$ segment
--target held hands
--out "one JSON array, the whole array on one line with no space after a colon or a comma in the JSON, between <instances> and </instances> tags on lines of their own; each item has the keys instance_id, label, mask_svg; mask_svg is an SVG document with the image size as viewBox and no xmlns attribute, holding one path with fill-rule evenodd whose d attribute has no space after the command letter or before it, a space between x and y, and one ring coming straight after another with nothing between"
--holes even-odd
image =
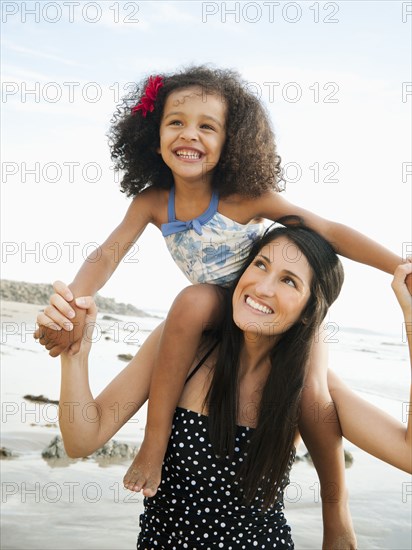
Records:
<instances>
[{"instance_id":1,"label":"held hands","mask_svg":"<svg viewBox=\"0 0 412 550\"><path fill-rule=\"evenodd\" d=\"M412 321L412 301L411 294L412 272L412 259L407 262L398 266L395 271L392 283L392 287L405 317L407 321Z\"/></svg>"},{"instance_id":2,"label":"held hands","mask_svg":"<svg viewBox=\"0 0 412 550\"><path fill-rule=\"evenodd\" d=\"M405 282L410 294L412 295L412 273L409 273L406 277ZM408 262L411 262L412 260L412 259L408 259Z\"/></svg>"},{"instance_id":3,"label":"held hands","mask_svg":"<svg viewBox=\"0 0 412 550\"><path fill-rule=\"evenodd\" d=\"M75 298L75 304L84 317L83 331L80 339L78 342L78 359L87 358L91 348L93 339L93 330L96 322L97 312L97 307L92 296L88 296L84 297ZM73 356L74 354L70 347L61 352L62 356Z\"/></svg>"},{"instance_id":4,"label":"held hands","mask_svg":"<svg viewBox=\"0 0 412 550\"><path fill-rule=\"evenodd\" d=\"M86 321L86 308L92 306L93 300L89 297L82 299L79 298L75 300L72 293L67 285L60 281L56 281L53 286L55 293L50 297L49 304L37 317L37 321L39 328L35 331L34 336L49 351L49 356L56 357L65 351L71 354L75 354L79 351Z\"/></svg>"}]
</instances>

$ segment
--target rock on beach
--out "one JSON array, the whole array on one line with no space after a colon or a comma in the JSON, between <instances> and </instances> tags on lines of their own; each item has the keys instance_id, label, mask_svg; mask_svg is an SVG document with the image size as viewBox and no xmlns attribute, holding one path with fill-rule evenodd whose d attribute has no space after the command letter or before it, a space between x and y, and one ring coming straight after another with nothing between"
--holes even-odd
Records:
<instances>
[{"instance_id":1,"label":"rock on beach","mask_svg":"<svg viewBox=\"0 0 412 550\"><path fill-rule=\"evenodd\" d=\"M49 298L54 292L52 285L40 283L32 283L8 280L2 280L0 287L0 300L41 305L47 305L49 302ZM97 294L95 297L96 304L100 312L106 312L114 314L135 316L140 317L154 317L130 304L116 302L115 299L103 297Z\"/></svg>"},{"instance_id":2,"label":"rock on beach","mask_svg":"<svg viewBox=\"0 0 412 550\"><path fill-rule=\"evenodd\" d=\"M83 458L91 458L97 460L117 460L130 459L134 457L137 451L137 447L130 445L126 443L122 443L112 439L89 456ZM42 452L42 457L46 459L67 459L69 458L65 450L62 437L57 434L51 441L47 447Z\"/></svg>"}]
</instances>

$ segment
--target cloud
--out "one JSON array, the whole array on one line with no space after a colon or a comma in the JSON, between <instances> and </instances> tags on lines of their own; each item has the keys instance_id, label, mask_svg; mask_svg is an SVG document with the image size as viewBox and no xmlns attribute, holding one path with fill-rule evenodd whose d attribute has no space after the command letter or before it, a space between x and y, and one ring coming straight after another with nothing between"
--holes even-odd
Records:
<instances>
[{"instance_id":1,"label":"cloud","mask_svg":"<svg viewBox=\"0 0 412 550\"><path fill-rule=\"evenodd\" d=\"M15 52L31 56L38 58L45 59L69 66L84 67L84 66L73 60L57 55L40 51L32 48L28 48L13 43L7 40L3 41L3 46Z\"/></svg>"},{"instance_id":2,"label":"cloud","mask_svg":"<svg viewBox=\"0 0 412 550\"><path fill-rule=\"evenodd\" d=\"M182 23L198 23L200 18L187 11L187 4L185 10L178 8L176 4L160 2L155 5L156 13L150 18L154 21L161 21L165 23L175 22Z\"/></svg>"}]
</instances>

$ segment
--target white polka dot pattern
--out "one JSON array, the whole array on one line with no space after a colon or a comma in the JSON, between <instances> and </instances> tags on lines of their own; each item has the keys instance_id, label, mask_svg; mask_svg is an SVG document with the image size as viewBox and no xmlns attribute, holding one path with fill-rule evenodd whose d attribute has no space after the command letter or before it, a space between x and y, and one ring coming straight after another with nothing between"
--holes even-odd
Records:
<instances>
[{"instance_id":1,"label":"white polka dot pattern","mask_svg":"<svg viewBox=\"0 0 412 550\"><path fill-rule=\"evenodd\" d=\"M163 466L162 481L156 496L150 499L145 499L145 511L140 517L140 531L137 544L137 550L165 549L169 550L192 549L214 549L222 548L226 550L275 548L281 550L294 548L289 527L284 516L282 499L265 513L260 508L261 500L257 496L255 504L246 507L241 498L241 488L235 478L236 472L244 456L245 448L249 442L248 435L252 433L253 429L241 426L237 427L234 457L222 459L215 456L208 436L208 420L206 416L178 407L175 413L171 437ZM285 477L285 487L288 481Z\"/></svg>"}]
</instances>

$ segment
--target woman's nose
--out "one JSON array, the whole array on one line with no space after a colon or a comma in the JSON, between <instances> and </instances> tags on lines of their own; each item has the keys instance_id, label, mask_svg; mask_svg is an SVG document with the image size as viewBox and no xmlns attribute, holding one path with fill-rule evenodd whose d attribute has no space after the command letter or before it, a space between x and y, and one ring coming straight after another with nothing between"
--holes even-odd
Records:
<instances>
[{"instance_id":1,"label":"woman's nose","mask_svg":"<svg viewBox=\"0 0 412 550\"><path fill-rule=\"evenodd\" d=\"M267 277L257 283L255 288L257 295L264 296L273 297L276 293L276 286L277 288L276 282L272 279L268 277Z\"/></svg>"}]
</instances>

